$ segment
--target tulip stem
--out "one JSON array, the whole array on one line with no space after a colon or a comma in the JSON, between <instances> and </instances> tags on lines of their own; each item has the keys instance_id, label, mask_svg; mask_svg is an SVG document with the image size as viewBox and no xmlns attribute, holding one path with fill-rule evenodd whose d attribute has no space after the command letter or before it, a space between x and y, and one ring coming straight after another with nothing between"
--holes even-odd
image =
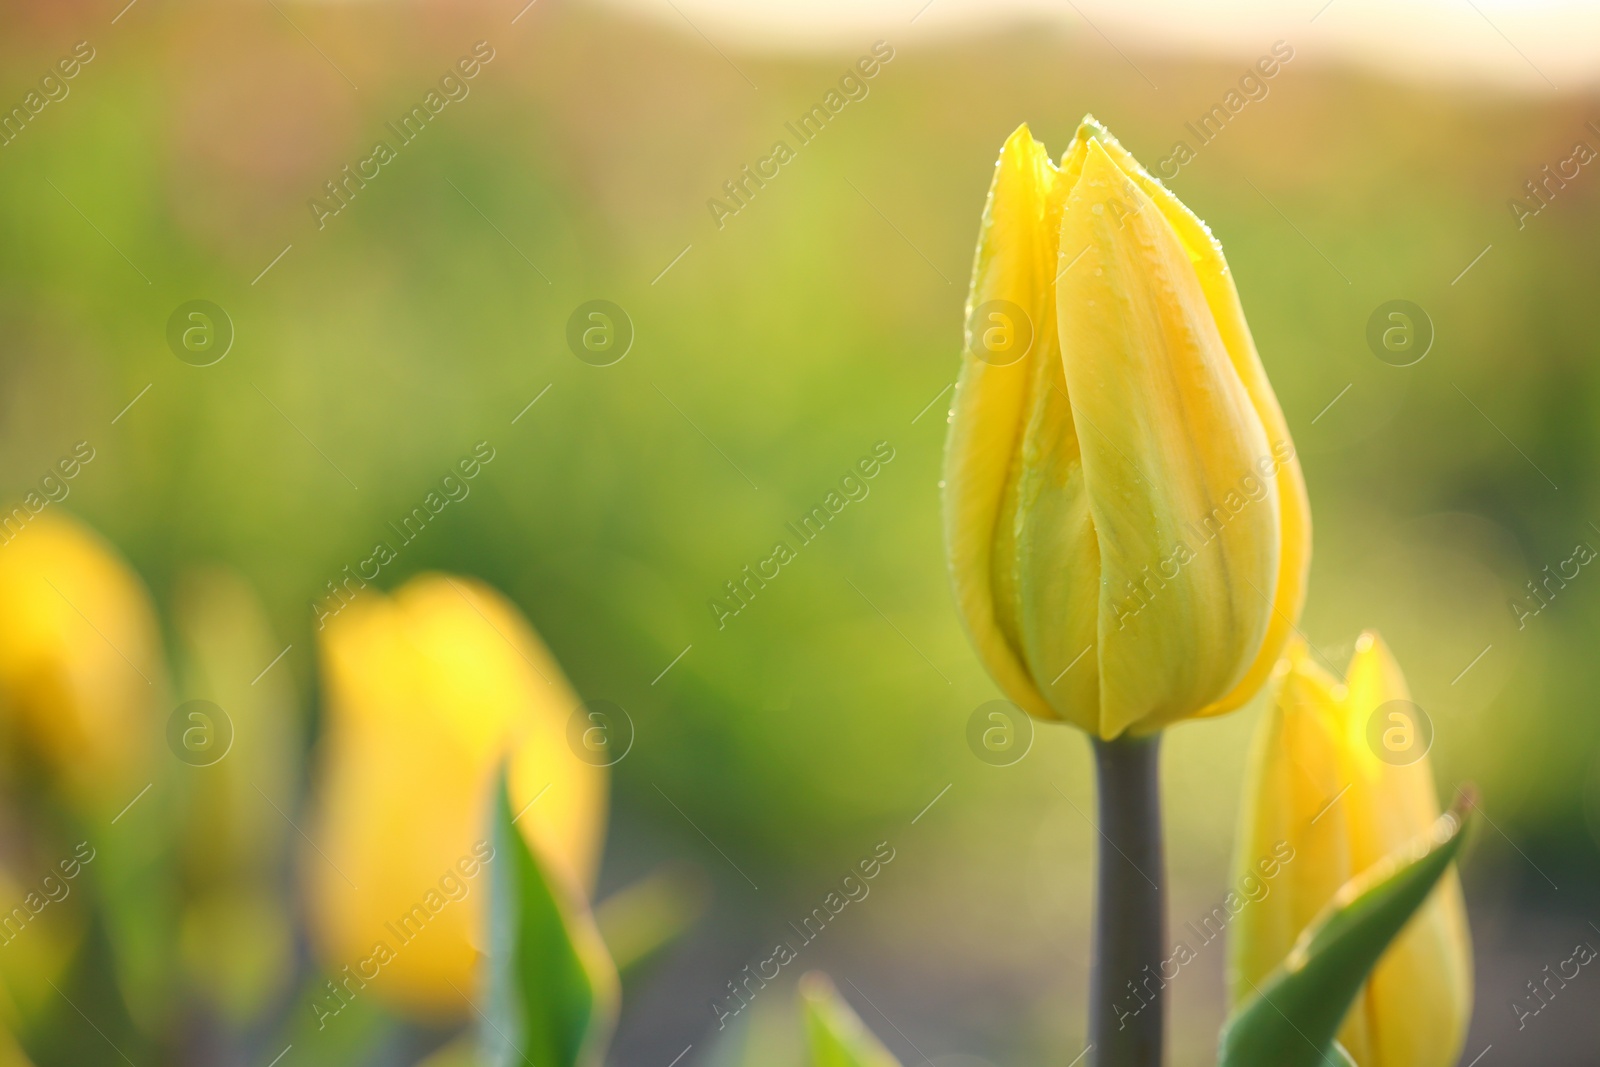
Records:
<instances>
[{"instance_id":1,"label":"tulip stem","mask_svg":"<svg viewBox=\"0 0 1600 1067\"><path fill-rule=\"evenodd\" d=\"M1096 760L1099 830L1096 901L1091 970L1089 1038L1093 1048L1089 1062L1094 1067L1158 1067L1162 1064L1166 1007L1159 970L1167 956L1164 860L1159 789L1159 735L1143 738L1091 739Z\"/></svg>"}]
</instances>

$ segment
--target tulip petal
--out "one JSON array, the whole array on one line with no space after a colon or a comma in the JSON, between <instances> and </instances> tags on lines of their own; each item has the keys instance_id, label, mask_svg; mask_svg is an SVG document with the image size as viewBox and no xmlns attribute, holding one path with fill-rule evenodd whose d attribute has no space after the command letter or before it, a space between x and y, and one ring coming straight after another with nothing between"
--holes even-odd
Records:
<instances>
[{"instance_id":1,"label":"tulip petal","mask_svg":"<svg viewBox=\"0 0 1600 1067\"><path fill-rule=\"evenodd\" d=\"M1271 459L1257 470L1274 472L1281 518L1279 563L1272 618L1259 651L1248 672L1231 691L1202 712L1203 716L1237 709L1256 693L1277 663L1304 603L1311 548L1309 501L1299 461L1280 406L1263 367L1244 314L1234 281L1220 246L1207 226L1092 118L1086 117L1077 137L1096 139L1128 178L1141 188L1175 229L1195 269L1225 347L1264 427Z\"/></svg>"},{"instance_id":2,"label":"tulip petal","mask_svg":"<svg viewBox=\"0 0 1600 1067\"><path fill-rule=\"evenodd\" d=\"M1073 265L1056 251L1051 285L1045 286L1038 341L1030 359L1028 390L1020 452L1010 468L1001 515L1013 517L1008 525L1003 518L995 536L996 613L1039 689L1060 718L1089 732L1097 732L1099 721L1099 678L1096 661L1088 657L1098 638L1099 547L1091 516L1076 425L1066 387L1054 308L1054 278ZM1063 156L1044 225L1052 240L1058 232L1061 204L1081 173L1087 143L1076 139Z\"/></svg>"},{"instance_id":3,"label":"tulip petal","mask_svg":"<svg viewBox=\"0 0 1600 1067\"><path fill-rule=\"evenodd\" d=\"M995 564L1009 556L996 548L996 538L1014 538L1015 528L1004 520L1006 493L1017 493L1014 466L1041 346L1054 347L1038 328L1054 317L1049 283L1055 252L1054 227L1050 225L1056 173L1047 153L1023 125L1007 140L996 166L975 261L967 312L970 323L975 310L989 301L1004 300L1020 308L1036 338L1033 351L1018 361L998 366L966 352L954 396L945 458L944 525L953 585L960 615L983 662L1007 696L1032 714L1053 719L1058 715L1033 682L1016 637L1014 571ZM1005 621L998 617L997 600L1007 605Z\"/></svg>"},{"instance_id":4,"label":"tulip petal","mask_svg":"<svg viewBox=\"0 0 1600 1067\"><path fill-rule=\"evenodd\" d=\"M1034 679L1059 717L1093 733L1099 721L1099 677L1088 654L1097 640L1099 567L1100 556L1074 423L1060 359L1051 338L1050 358L1037 361L1032 369L1034 381L1020 459L1012 470L1003 514L1014 516L1010 529L996 534L997 608ZM1005 561L1014 561L1014 573L1003 578L1000 572ZM1011 598L998 594L1009 585Z\"/></svg>"},{"instance_id":5,"label":"tulip petal","mask_svg":"<svg viewBox=\"0 0 1600 1067\"><path fill-rule=\"evenodd\" d=\"M1334 679L1309 659L1303 642L1296 640L1270 684L1272 696L1252 745L1235 855L1234 884L1253 877L1267 886L1267 898L1246 908L1233 920L1228 943L1231 1004L1243 1004L1284 960L1301 933L1351 875L1346 807L1342 803L1345 784L1344 767L1339 755L1342 716L1334 692Z\"/></svg>"},{"instance_id":6,"label":"tulip petal","mask_svg":"<svg viewBox=\"0 0 1600 1067\"><path fill-rule=\"evenodd\" d=\"M1377 966L1347 1027L1364 1029L1363 1049L1347 1042L1363 1067L1447 1067L1459 1057L1472 1004L1470 936L1459 875L1452 870ZM1351 790L1352 818L1362 832L1355 836L1352 847L1356 871L1365 870L1408 841L1412 828L1430 823L1440 812L1428 759L1397 766L1376 757L1369 742L1369 720L1378 713L1385 728L1414 729L1416 725L1390 715L1415 716L1408 707L1390 703L1410 700L1409 688L1388 647L1373 633L1362 634L1348 672L1344 724L1352 775L1363 787Z\"/></svg>"},{"instance_id":7,"label":"tulip petal","mask_svg":"<svg viewBox=\"0 0 1600 1067\"><path fill-rule=\"evenodd\" d=\"M1243 483L1268 447L1265 432L1223 342L1189 255L1148 195L1123 173L1096 139L1089 142L1081 178L1070 194L1061 221L1062 256L1083 248L1081 259L1056 282L1060 343L1102 563L1099 619L1100 737L1113 738L1135 723L1143 732L1186 716L1230 694L1258 654L1268 629L1277 582L1279 522L1276 487L1256 483L1262 494L1252 500Z\"/></svg>"}]
</instances>

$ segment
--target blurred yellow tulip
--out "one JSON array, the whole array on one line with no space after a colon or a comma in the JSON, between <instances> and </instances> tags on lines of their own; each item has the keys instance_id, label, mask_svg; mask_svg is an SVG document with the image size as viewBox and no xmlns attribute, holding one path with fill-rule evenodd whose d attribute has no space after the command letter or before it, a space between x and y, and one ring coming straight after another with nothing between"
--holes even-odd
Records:
<instances>
[{"instance_id":1,"label":"blurred yellow tulip","mask_svg":"<svg viewBox=\"0 0 1600 1067\"><path fill-rule=\"evenodd\" d=\"M549 872L579 896L591 891L600 853L606 809L606 771L578 758L567 742L569 719L579 704L555 661L513 605L483 584L461 577L428 574L411 580L390 599L368 589L322 631L326 732L320 757L314 851L306 854L314 941L335 985L318 1018L351 998L372 996L409 1011L455 1017L468 1016L490 880L484 866L497 861L489 841L490 794L497 767L509 755L512 802L520 812L518 826Z\"/></svg>"},{"instance_id":2,"label":"blurred yellow tulip","mask_svg":"<svg viewBox=\"0 0 1600 1067\"><path fill-rule=\"evenodd\" d=\"M52 508L36 517L21 534L0 547L0 703L2 725L12 744L29 754L80 808L101 815L113 813L131 799L130 784L145 772L166 694L158 627L146 588L111 546L83 525Z\"/></svg>"},{"instance_id":3,"label":"blurred yellow tulip","mask_svg":"<svg viewBox=\"0 0 1600 1067\"><path fill-rule=\"evenodd\" d=\"M1295 641L1274 679L1275 693L1256 734L1234 865L1241 884L1267 856L1282 859L1284 842L1293 853L1266 885L1266 896L1245 904L1230 925L1229 974L1232 1003L1250 1000L1270 972L1284 961L1300 934L1345 883L1429 830L1440 812L1425 746L1428 738L1397 663L1376 634L1362 634L1342 685L1309 659L1303 644ZM1470 1016L1472 996L1471 942L1459 877L1453 868L1377 965L1343 1025L1339 1039L1360 1067L1447 1067L1457 1062Z\"/></svg>"},{"instance_id":4,"label":"blurred yellow tulip","mask_svg":"<svg viewBox=\"0 0 1600 1067\"><path fill-rule=\"evenodd\" d=\"M1287 427L1259 360L1221 249L1203 224L1099 125L1086 117L1058 167L1024 125L1002 148L986 207L967 306L968 342L953 404L945 463L944 528L958 608L982 659L1006 695L1035 716L1065 720L1103 739L1148 733L1177 720L1236 709L1263 685L1301 608L1309 553L1309 516L1303 481Z\"/></svg>"}]
</instances>

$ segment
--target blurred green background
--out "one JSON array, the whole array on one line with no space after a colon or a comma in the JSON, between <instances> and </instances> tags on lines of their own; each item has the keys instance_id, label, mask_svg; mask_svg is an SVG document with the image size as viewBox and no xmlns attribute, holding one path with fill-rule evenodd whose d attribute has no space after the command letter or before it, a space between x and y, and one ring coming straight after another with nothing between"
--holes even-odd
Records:
<instances>
[{"instance_id":1,"label":"blurred green background","mask_svg":"<svg viewBox=\"0 0 1600 1067\"><path fill-rule=\"evenodd\" d=\"M939 453L976 227L998 145L1021 120L1057 152L1090 111L1151 167L1244 75L1249 61L1186 59L1124 43L1130 62L1089 27L1011 27L939 39L895 19L852 49L801 58L712 43L685 22L646 23L580 4L492 5L204 5L143 2L111 21L121 4L11 5L0 41L0 102L16 100L81 39L96 57L0 155L0 470L7 508L80 439L97 451L61 506L119 545L165 609L186 566L214 560L245 573L265 600L314 741L317 686L314 602L481 440L496 458L375 584L436 568L483 577L521 605L584 697L616 700L636 722L637 744L617 768L604 886L620 885L671 858L697 862L715 883L710 916L629 997L613 1063L648 1063L784 1063L794 975L824 965L902 1060L960 1066L1068 1061L1082 1044L1093 804L1082 737L1043 725L1026 760L996 769L966 748L967 716L997 694L968 647L947 593L938 520ZM1520 231L1505 202L1600 120L1596 99L1412 84L1316 62L1302 51L1170 184L1220 237L1301 454L1315 512L1315 558L1304 632L1336 669L1366 626L1390 641L1434 727L1440 789L1477 781L1488 817L1464 871L1479 953L1478 1012L1467 1055L1492 1042L1526 1062L1578 1065L1600 1041L1593 992L1580 988L1522 1035L1506 1002L1600 916L1596 692L1600 581L1585 572L1522 629L1508 603L1582 541L1598 547L1597 178L1586 170ZM1251 710L1171 731L1165 766L1175 926L1222 897ZM736 1029L720 1033L707 1003L881 840L897 859ZM895 453L870 488L721 630L709 603L880 441ZM881 38L895 50L869 87L720 228L706 206ZM496 56L449 106L319 230L308 204L482 39ZM1223 1012L1220 949L1174 986L1174 1067L1206 1063ZM227 358L203 369L179 362L165 341L169 315L192 298L224 307L237 334ZM1403 297L1425 308L1437 337L1421 363L1395 368L1367 349L1366 322L1378 305ZM622 306L636 335L621 363L591 367L567 349L568 318L593 298ZM1298 14L1281 37L1316 33Z\"/></svg>"}]
</instances>

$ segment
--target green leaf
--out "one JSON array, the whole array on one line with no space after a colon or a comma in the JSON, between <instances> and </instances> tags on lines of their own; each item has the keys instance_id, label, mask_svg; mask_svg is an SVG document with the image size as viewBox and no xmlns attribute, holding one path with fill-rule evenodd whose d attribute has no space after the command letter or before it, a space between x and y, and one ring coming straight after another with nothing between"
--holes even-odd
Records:
<instances>
[{"instance_id":1,"label":"green leaf","mask_svg":"<svg viewBox=\"0 0 1600 1067\"><path fill-rule=\"evenodd\" d=\"M1353 1058L1341 1044L1335 1041L1331 1047L1330 1059L1333 1067L1358 1067Z\"/></svg>"},{"instance_id":2,"label":"green leaf","mask_svg":"<svg viewBox=\"0 0 1600 1067\"><path fill-rule=\"evenodd\" d=\"M802 977L799 987L810 1045L812 1067L900 1067L899 1062L866 1027L826 976L818 972L811 972Z\"/></svg>"},{"instance_id":3,"label":"green leaf","mask_svg":"<svg viewBox=\"0 0 1600 1067\"><path fill-rule=\"evenodd\" d=\"M1346 885L1301 936L1285 962L1227 1022L1220 1038L1219 1067L1342 1067L1352 1061L1333 1039L1359 990L1388 947L1423 903L1455 858L1463 842L1468 802L1464 801L1439 818L1428 833Z\"/></svg>"},{"instance_id":4,"label":"green leaf","mask_svg":"<svg viewBox=\"0 0 1600 1067\"><path fill-rule=\"evenodd\" d=\"M494 796L492 826L495 860L491 865L490 946L487 958L488 1008L480 1035L484 1061L490 1067L536 1064L540 1067L599 1067L615 1021L619 996L617 972L602 943L586 902L577 890L548 875L515 826L503 767Z\"/></svg>"}]
</instances>

